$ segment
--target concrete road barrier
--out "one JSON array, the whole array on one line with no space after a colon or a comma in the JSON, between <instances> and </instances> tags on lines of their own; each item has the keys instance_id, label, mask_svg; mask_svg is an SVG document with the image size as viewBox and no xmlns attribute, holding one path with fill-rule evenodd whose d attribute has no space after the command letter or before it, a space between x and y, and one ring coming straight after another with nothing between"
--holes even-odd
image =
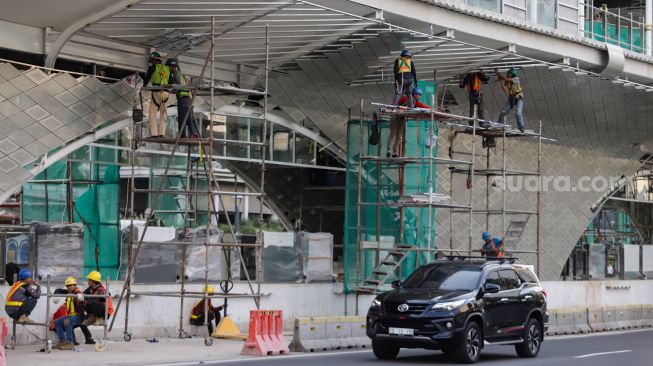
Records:
<instances>
[{"instance_id":1,"label":"concrete road barrier","mask_svg":"<svg viewBox=\"0 0 653 366\"><path fill-rule=\"evenodd\" d=\"M600 332L607 331L608 327L604 321L603 314L603 308L596 308L594 309L588 309L588 322L589 326L593 332Z\"/></svg>"},{"instance_id":2,"label":"concrete road barrier","mask_svg":"<svg viewBox=\"0 0 653 366\"><path fill-rule=\"evenodd\" d=\"M289 346L291 351L296 352L318 352L342 349L365 348L371 346L371 342L365 333L366 320L364 316L337 316L333 317L324 317L302 318L295 319L295 323L293 335L293 339Z\"/></svg>"},{"instance_id":3,"label":"concrete road barrier","mask_svg":"<svg viewBox=\"0 0 653 366\"><path fill-rule=\"evenodd\" d=\"M625 307L625 315L626 321L629 325L630 328L639 328L643 327L642 309L642 305L630 305Z\"/></svg>"},{"instance_id":4,"label":"concrete road barrier","mask_svg":"<svg viewBox=\"0 0 653 366\"><path fill-rule=\"evenodd\" d=\"M641 320L642 327L653 327L653 305L642 305L642 322Z\"/></svg>"},{"instance_id":5,"label":"concrete road barrier","mask_svg":"<svg viewBox=\"0 0 653 366\"><path fill-rule=\"evenodd\" d=\"M592 331L588 323L587 313L587 309L583 308L572 308L568 309L549 309L549 328L547 332L548 335L558 335L573 334L588 333Z\"/></svg>"},{"instance_id":6,"label":"concrete road barrier","mask_svg":"<svg viewBox=\"0 0 653 366\"><path fill-rule=\"evenodd\" d=\"M616 311L616 307L604 307L602 308L601 308L603 315L603 320L606 327L606 330L611 331L621 329L617 321Z\"/></svg>"},{"instance_id":7,"label":"concrete road barrier","mask_svg":"<svg viewBox=\"0 0 653 366\"><path fill-rule=\"evenodd\" d=\"M592 331L589 325L588 320L588 312L586 308L573 308L574 325L578 333L589 333Z\"/></svg>"}]
</instances>

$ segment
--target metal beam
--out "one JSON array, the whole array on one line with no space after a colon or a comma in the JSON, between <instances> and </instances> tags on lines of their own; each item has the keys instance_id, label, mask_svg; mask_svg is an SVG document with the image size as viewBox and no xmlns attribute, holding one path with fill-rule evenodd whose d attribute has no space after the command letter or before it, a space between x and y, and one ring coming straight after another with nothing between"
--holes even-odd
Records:
<instances>
[{"instance_id":1,"label":"metal beam","mask_svg":"<svg viewBox=\"0 0 653 366\"><path fill-rule=\"evenodd\" d=\"M61 50L65 44L69 41L71 37L81 30L93 23L119 12L131 6L140 2L142 0L120 0L101 10L94 12L88 16L78 20L66 28L53 43L53 44L47 47L45 67L53 68Z\"/></svg>"}]
</instances>

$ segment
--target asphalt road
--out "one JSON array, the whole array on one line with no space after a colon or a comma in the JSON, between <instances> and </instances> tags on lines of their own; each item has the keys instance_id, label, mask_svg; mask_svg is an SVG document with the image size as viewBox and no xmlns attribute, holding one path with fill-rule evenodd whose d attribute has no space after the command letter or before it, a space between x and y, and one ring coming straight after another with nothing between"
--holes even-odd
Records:
<instances>
[{"instance_id":1,"label":"asphalt road","mask_svg":"<svg viewBox=\"0 0 653 366\"><path fill-rule=\"evenodd\" d=\"M536 359L524 359L517 357L513 346L495 346L484 348L478 365L538 365L637 366L653 366L653 329L624 332L592 334L588 336L546 337L539 355ZM397 360L391 361L382 361L375 358L371 351L335 352L304 355L277 356L251 360L206 362L195 365L274 366L291 366L295 365L330 366L367 365L371 366L392 365L414 365L455 364L455 362L447 359L442 353L435 351L402 350Z\"/></svg>"}]
</instances>

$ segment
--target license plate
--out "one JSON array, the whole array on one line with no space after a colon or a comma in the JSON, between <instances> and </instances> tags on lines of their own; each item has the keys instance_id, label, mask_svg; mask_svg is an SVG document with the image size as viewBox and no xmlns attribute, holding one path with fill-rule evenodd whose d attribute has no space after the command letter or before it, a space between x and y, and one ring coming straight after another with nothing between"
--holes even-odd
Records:
<instances>
[{"instance_id":1,"label":"license plate","mask_svg":"<svg viewBox=\"0 0 653 366\"><path fill-rule=\"evenodd\" d=\"M389 333L390 335L409 336L414 336L414 329L406 328L391 328L393 327L389 328Z\"/></svg>"}]
</instances>

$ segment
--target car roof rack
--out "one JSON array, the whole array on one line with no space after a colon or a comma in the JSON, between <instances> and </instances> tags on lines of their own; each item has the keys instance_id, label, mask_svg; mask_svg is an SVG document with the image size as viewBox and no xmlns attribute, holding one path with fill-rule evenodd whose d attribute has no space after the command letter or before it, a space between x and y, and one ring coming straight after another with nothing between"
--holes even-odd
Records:
<instances>
[{"instance_id":1,"label":"car roof rack","mask_svg":"<svg viewBox=\"0 0 653 366\"><path fill-rule=\"evenodd\" d=\"M506 263L513 264L520 258L514 257L510 257L498 258L494 257L476 256L453 255L446 256L446 258L451 261L457 259L461 260L474 259L481 259L489 262L490 261L496 261L502 264Z\"/></svg>"}]
</instances>

